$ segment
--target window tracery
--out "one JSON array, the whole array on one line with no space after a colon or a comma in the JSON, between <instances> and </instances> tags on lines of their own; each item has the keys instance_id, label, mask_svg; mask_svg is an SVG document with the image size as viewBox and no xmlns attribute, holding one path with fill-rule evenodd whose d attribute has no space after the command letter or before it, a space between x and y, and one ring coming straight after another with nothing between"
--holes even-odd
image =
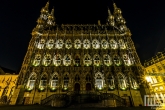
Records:
<instances>
[{"instance_id":1,"label":"window tracery","mask_svg":"<svg viewBox=\"0 0 165 110\"><path fill-rule=\"evenodd\" d=\"M41 39L38 44L37 47L39 49L44 49L45 41L44 39Z\"/></svg>"},{"instance_id":2,"label":"window tracery","mask_svg":"<svg viewBox=\"0 0 165 110\"><path fill-rule=\"evenodd\" d=\"M55 40L51 39L47 41L46 48L51 49L52 49L54 45L54 41Z\"/></svg>"},{"instance_id":3,"label":"window tracery","mask_svg":"<svg viewBox=\"0 0 165 110\"><path fill-rule=\"evenodd\" d=\"M40 54L36 54L32 63L34 66L39 66L41 61L41 55Z\"/></svg>"},{"instance_id":4,"label":"window tracery","mask_svg":"<svg viewBox=\"0 0 165 110\"><path fill-rule=\"evenodd\" d=\"M100 90L103 89L104 81L104 77L102 73L99 72L95 74L95 82L96 88Z\"/></svg>"},{"instance_id":5,"label":"window tracery","mask_svg":"<svg viewBox=\"0 0 165 110\"><path fill-rule=\"evenodd\" d=\"M71 64L72 59L70 54L68 54L64 56L63 64L66 66L72 65Z\"/></svg>"},{"instance_id":6,"label":"window tracery","mask_svg":"<svg viewBox=\"0 0 165 110\"><path fill-rule=\"evenodd\" d=\"M92 64L91 56L89 54L85 54L84 57L83 61L84 65L88 66Z\"/></svg>"},{"instance_id":7,"label":"window tracery","mask_svg":"<svg viewBox=\"0 0 165 110\"><path fill-rule=\"evenodd\" d=\"M80 55L76 54L78 55L75 55L74 63L76 66L80 66Z\"/></svg>"},{"instance_id":8,"label":"window tracery","mask_svg":"<svg viewBox=\"0 0 165 110\"><path fill-rule=\"evenodd\" d=\"M132 65L131 62L131 61L127 54L123 54L123 56L124 64L128 66Z\"/></svg>"},{"instance_id":9,"label":"window tracery","mask_svg":"<svg viewBox=\"0 0 165 110\"><path fill-rule=\"evenodd\" d=\"M46 54L43 59L43 60L42 64L45 66L49 66L51 63L51 55L50 54Z\"/></svg>"},{"instance_id":10,"label":"window tracery","mask_svg":"<svg viewBox=\"0 0 165 110\"><path fill-rule=\"evenodd\" d=\"M64 76L64 84L63 89L66 90L68 89L69 82L69 78L67 74Z\"/></svg>"},{"instance_id":11,"label":"window tracery","mask_svg":"<svg viewBox=\"0 0 165 110\"><path fill-rule=\"evenodd\" d=\"M44 90L46 88L47 84L47 77L45 73L44 76L43 74L40 80L39 88L40 90Z\"/></svg>"},{"instance_id":12,"label":"window tracery","mask_svg":"<svg viewBox=\"0 0 165 110\"><path fill-rule=\"evenodd\" d=\"M107 78L108 88L111 89L115 89L114 77L110 74L109 74Z\"/></svg>"},{"instance_id":13,"label":"window tracery","mask_svg":"<svg viewBox=\"0 0 165 110\"><path fill-rule=\"evenodd\" d=\"M26 86L27 90L32 90L35 86L36 77L36 73L32 72L29 78L28 79L27 85Z\"/></svg>"},{"instance_id":14,"label":"window tracery","mask_svg":"<svg viewBox=\"0 0 165 110\"><path fill-rule=\"evenodd\" d=\"M139 86L134 78L130 77L129 78L130 85L132 89L138 89L139 87Z\"/></svg>"},{"instance_id":15,"label":"window tracery","mask_svg":"<svg viewBox=\"0 0 165 110\"><path fill-rule=\"evenodd\" d=\"M94 56L94 64L95 66L99 66L101 62L100 60L100 56L97 54L95 55Z\"/></svg>"},{"instance_id":16,"label":"window tracery","mask_svg":"<svg viewBox=\"0 0 165 110\"><path fill-rule=\"evenodd\" d=\"M119 73L118 76L118 83L120 88L124 90L127 88L126 78L125 78L123 74Z\"/></svg>"},{"instance_id":17,"label":"window tracery","mask_svg":"<svg viewBox=\"0 0 165 110\"><path fill-rule=\"evenodd\" d=\"M74 42L74 48L76 49L80 49L81 47L81 40L80 39L76 39Z\"/></svg>"},{"instance_id":18,"label":"window tracery","mask_svg":"<svg viewBox=\"0 0 165 110\"><path fill-rule=\"evenodd\" d=\"M109 46L108 42L104 39L101 41L101 45L103 49L105 49L109 48Z\"/></svg>"},{"instance_id":19,"label":"window tracery","mask_svg":"<svg viewBox=\"0 0 165 110\"><path fill-rule=\"evenodd\" d=\"M60 66L61 65L61 61L62 59L60 54L56 54L53 59L53 64L56 66Z\"/></svg>"},{"instance_id":20,"label":"window tracery","mask_svg":"<svg viewBox=\"0 0 165 110\"><path fill-rule=\"evenodd\" d=\"M63 41L62 39L58 39L56 42L56 48L58 49L62 49L63 47L64 42Z\"/></svg>"},{"instance_id":21,"label":"window tracery","mask_svg":"<svg viewBox=\"0 0 165 110\"><path fill-rule=\"evenodd\" d=\"M101 48L100 47L100 42L96 39L95 38L92 42L92 48L97 49Z\"/></svg>"},{"instance_id":22,"label":"window tracery","mask_svg":"<svg viewBox=\"0 0 165 110\"><path fill-rule=\"evenodd\" d=\"M58 84L58 73L54 73L52 76L51 80L50 81L50 87L53 91L54 90L57 88Z\"/></svg>"},{"instance_id":23,"label":"window tracery","mask_svg":"<svg viewBox=\"0 0 165 110\"><path fill-rule=\"evenodd\" d=\"M72 48L72 43L71 39L67 39L65 43L65 48L69 49Z\"/></svg>"},{"instance_id":24,"label":"window tracery","mask_svg":"<svg viewBox=\"0 0 165 110\"><path fill-rule=\"evenodd\" d=\"M86 38L83 42L83 46L85 49L89 49L90 47L90 41L87 39Z\"/></svg>"},{"instance_id":25,"label":"window tracery","mask_svg":"<svg viewBox=\"0 0 165 110\"><path fill-rule=\"evenodd\" d=\"M118 46L117 42L113 39L110 40L110 45L112 49L117 49L118 47Z\"/></svg>"},{"instance_id":26,"label":"window tracery","mask_svg":"<svg viewBox=\"0 0 165 110\"><path fill-rule=\"evenodd\" d=\"M103 58L104 65L108 66L112 65L112 61L111 57L107 54L105 54L104 53Z\"/></svg>"},{"instance_id":27,"label":"window tracery","mask_svg":"<svg viewBox=\"0 0 165 110\"><path fill-rule=\"evenodd\" d=\"M126 47L124 41L121 39L119 39L120 50L121 49L126 49Z\"/></svg>"},{"instance_id":28,"label":"window tracery","mask_svg":"<svg viewBox=\"0 0 165 110\"><path fill-rule=\"evenodd\" d=\"M114 56L114 61L115 65L120 66L122 62L121 61L120 57L117 55Z\"/></svg>"}]
</instances>

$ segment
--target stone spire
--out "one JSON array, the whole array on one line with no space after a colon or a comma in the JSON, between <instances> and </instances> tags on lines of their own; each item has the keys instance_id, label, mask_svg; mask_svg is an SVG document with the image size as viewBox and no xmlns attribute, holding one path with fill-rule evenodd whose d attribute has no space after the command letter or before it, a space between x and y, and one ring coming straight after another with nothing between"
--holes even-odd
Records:
<instances>
[{"instance_id":1,"label":"stone spire","mask_svg":"<svg viewBox=\"0 0 165 110\"><path fill-rule=\"evenodd\" d=\"M115 22L114 21L114 17L111 13L110 9L108 7L108 13L107 24L112 25L110 26L114 26Z\"/></svg>"}]
</instances>

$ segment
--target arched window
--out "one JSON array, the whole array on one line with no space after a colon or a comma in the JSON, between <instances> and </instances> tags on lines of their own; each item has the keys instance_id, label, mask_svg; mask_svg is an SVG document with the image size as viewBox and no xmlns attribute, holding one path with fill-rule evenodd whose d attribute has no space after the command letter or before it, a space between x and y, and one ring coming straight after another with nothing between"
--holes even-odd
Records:
<instances>
[{"instance_id":1,"label":"arched window","mask_svg":"<svg viewBox=\"0 0 165 110\"><path fill-rule=\"evenodd\" d=\"M74 42L74 48L76 49L80 49L81 47L81 40L80 39L76 39Z\"/></svg>"},{"instance_id":2,"label":"arched window","mask_svg":"<svg viewBox=\"0 0 165 110\"><path fill-rule=\"evenodd\" d=\"M85 49L89 49L90 47L90 41L87 39L86 38L83 42L83 48Z\"/></svg>"},{"instance_id":3,"label":"arched window","mask_svg":"<svg viewBox=\"0 0 165 110\"><path fill-rule=\"evenodd\" d=\"M55 40L51 39L49 40L48 40L46 44L46 48L51 49L52 49L54 45L54 41Z\"/></svg>"},{"instance_id":4,"label":"arched window","mask_svg":"<svg viewBox=\"0 0 165 110\"><path fill-rule=\"evenodd\" d=\"M63 41L62 39L58 39L56 42L56 48L58 49L62 49L63 47L64 42Z\"/></svg>"},{"instance_id":5,"label":"arched window","mask_svg":"<svg viewBox=\"0 0 165 110\"><path fill-rule=\"evenodd\" d=\"M101 48L100 47L100 42L96 39L95 38L92 42L92 48L97 49Z\"/></svg>"},{"instance_id":6,"label":"arched window","mask_svg":"<svg viewBox=\"0 0 165 110\"><path fill-rule=\"evenodd\" d=\"M119 39L119 43L120 49L126 49L125 43L124 43L123 39Z\"/></svg>"},{"instance_id":7,"label":"arched window","mask_svg":"<svg viewBox=\"0 0 165 110\"><path fill-rule=\"evenodd\" d=\"M72 43L71 39L67 39L65 43L65 48L69 49L72 48Z\"/></svg>"},{"instance_id":8,"label":"arched window","mask_svg":"<svg viewBox=\"0 0 165 110\"><path fill-rule=\"evenodd\" d=\"M32 63L32 65L37 66L39 66L41 61L41 55L40 54L36 54Z\"/></svg>"},{"instance_id":9,"label":"arched window","mask_svg":"<svg viewBox=\"0 0 165 110\"><path fill-rule=\"evenodd\" d=\"M69 79L68 75L66 74L64 77L64 84L63 89L66 90L68 89Z\"/></svg>"},{"instance_id":10,"label":"arched window","mask_svg":"<svg viewBox=\"0 0 165 110\"><path fill-rule=\"evenodd\" d=\"M118 84L120 88L120 89L125 90L127 88L126 79L123 74L119 73L118 76Z\"/></svg>"},{"instance_id":11,"label":"arched window","mask_svg":"<svg viewBox=\"0 0 165 110\"><path fill-rule=\"evenodd\" d=\"M84 65L88 66L92 64L91 56L89 54L85 54L84 57L83 61Z\"/></svg>"},{"instance_id":12,"label":"arched window","mask_svg":"<svg viewBox=\"0 0 165 110\"><path fill-rule=\"evenodd\" d=\"M110 45L112 49L117 49L118 47L118 46L117 42L113 39L110 40Z\"/></svg>"},{"instance_id":13,"label":"arched window","mask_svg":"<svg viewBox=\"0 0 165 110\"><path fill-rule=\"evenodd\" d=\"M76 66L80 66L80 55L76 54L78 55L75 55L75 58L74 63Z\"/></svg>"},{"instance_id":14,"label":"arched window","mask_svg":"<svg viewBox=\"0 0 165 110\"><path fill-rule=\"evenodd\" d=\"M109 66L113 64L111 57L107 54L105 54L104 53L103 58L104 65Z\"/></svg>"},{"instance_id":15,"label":"arched window","mask_svg":"<svg viewBox=\"0 0 165 110\"><path fill-rule=\"evenodd\" d=\"M36 76L37 78L36 73L32 72L34 73L31 73L30 78L29 76L28 81L26 87L28 91L29 89L29 91L33 89L35 86Z\"/></svg>"},{"instance_id":16,"label":"arched window","mask_svg":"<svg viewBox=\"0 0 165 110\"><path fill-rule=\"evenodd\" d=\"M46 88L47 84L47 78L46 74L45 74L41 76L39 87L40 90L44 90Z\"/></svg>"},{"instance_id":17,"label":"arched window","mask_svg":"<svg viewBox=\"0 0 165 110\"><path fill-rule=\"evenodd\" d=\"M67 66L71 65L71 59L72 61L71 56L72 55L68 54L64 56L64 58L63 62L65 66Z\"/></svg>"},{"instance_id":18,"label":"arched window","mask_svg":"<svg viewBox=\"0 0 165 110\"><path fill-rule=\"evenodd\" d=\"M111 89L115 89L114 77L110 74L109 74L107 78L108 88Z\"/></svg>"},{"instance_id":19,"label":"arched window","mask_svg":"<svg viewBox=\"0 0 165 110\"><path fill-rule=\"evenodd\" d=\"M134 78L130 77L129 78L130 85L132 89L138 89L139 87L139 86Z\"/></svg>"},{"instance_id":20,"label":"arched window","mask_svg":"<svg viewBox=\"0 0 165 110\"><path fill-rule=\"evenodd\" d=\"M95 82L96 88L100 90L103 89L104 82L104 78L102 73L99 72L95 74Z\"/></svg>"},{"instance_id":21,"label":"arched window","mask_svg":"<svg viewBox=\"0 0 165 110\"><path fill-rule=\"evenodd\" d=\"M114 56L114 61L115 65L120 66L122 63L120 57L117 55Z\"/></svg>"},{"instance_id":22,"label":"arched window","mask_svg":"<svg viewBox=\"0 0 165 110\"><path fill-rule=\"evenodd\" d=\"M61 56L60 54L56 54L53 59L53 64L56 66L60 66L61 64L61 59L62 61Z\"/></svg>"},{"instance_id":23,"label":"arched window","mask_svg":"<svg viewBox=\"0 0 165 110\"><path fill-rule=\"evenodd\" d=\"M128 66L132 65L129 57L127 54L123 54L123 56L124 64Z\"/></svg>"},{"instance_id":24,"label":"arched window","mask_svg":"<svg viewBox=\"0 0 165 110\"><path fill-rule=\"evenodd\" d=\"M39 49L44 49L45 41L44 39L41 39L38 44L37 47Z\"/></svg>"},{"instance_id":25,"label":"arched window","mask_svg":"<svg viewBox=\"0 0 165 110\"><path fill-rule=\"evenodd\" d=\"M51 80L50 81L50 87L53 91L54 90L57 88L58 84L58 73L54 73L52 76Z\"/></svg>"},{"instance_id":26,"label":"arched window","mask_svg":"<svg viewBox=\"0 0 165 110\"><path fill-rule=\"evenodd\" d=\"M50 54L46 54L43 59L42 64L45 66L49 66L51 63L51 55Z\"/></svg>"},{"instance_id":27,"label":"arched window","mask_svg":"<svg viewBox=\"0 0 165 110\"><path fill-rule=\"evenodd\" d=\"M101 42L102 49L106 49L109 48L109 44L108 43L104 38Z\"/></svg>"},{"instance_id":28,"label":"arched window","mask_svg":"<svg viewBox=\"0 0 165 110\"><path fill-rule=\"evenodd\" d=\"M94 64L95 66L99 66L101 62L100 60L100 56L97 54L95 55L94 56Z\"/></svg>"}]
</instances>

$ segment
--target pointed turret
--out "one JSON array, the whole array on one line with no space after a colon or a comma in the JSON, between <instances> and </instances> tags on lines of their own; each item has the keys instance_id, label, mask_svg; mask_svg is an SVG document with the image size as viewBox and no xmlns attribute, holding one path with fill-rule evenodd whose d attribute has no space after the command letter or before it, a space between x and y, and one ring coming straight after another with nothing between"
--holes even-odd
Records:
<instances>
[{"instance_id":1,"label":"pointed turret","mask_svg":"<svg viewBox=\"0 0 165 110\"><path fill-rule=\"evenodd\" d=\"M114 10L114 18L116 26L120 29L120 31L124 32L125 30L126 32L127 28L125 24L126 22L122 15L122 13L121 9L117 7L115 3L113 4Z\"/></svg>"},{"instance_id":2,"label":"pointed turret","mask_svg":"<svg viewBox=\"0 0 165 110\"><path fill-rule=\"evenodd\" d=\"M112 25L110 26L114 26L115 22L114 21L114 17L111 13L110 9L108 7L108 13L107 24Z\"/></svg>"},{"instance_id":3,"label":"pointed turret","mask_svg":"<svg viewBox=\"0 0 165 110\"><path fill-rule=\"evenodd\" d=\"M54 13L54 8L53 8L50 14L49 13L47 24L50 26L54 26L55 25L55 21L53 20L55 20Z\"/></svg>"}]
</instances>

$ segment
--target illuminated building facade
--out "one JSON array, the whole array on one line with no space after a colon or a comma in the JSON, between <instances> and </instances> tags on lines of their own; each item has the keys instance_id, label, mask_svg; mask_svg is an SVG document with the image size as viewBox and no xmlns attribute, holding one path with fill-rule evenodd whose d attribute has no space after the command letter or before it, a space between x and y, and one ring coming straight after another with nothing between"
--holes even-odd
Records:
<instances>
[{"instance_id":1,"label":"illuminated building facade","mask_svg":"<svg viewBox=\"0 0 165 110\"><path fill-rule=\"evenodd\" d=\"M144 67L145 67L146 79L149 84L150 94L156 95L158 97L164 97L165 93L165 82L164 84L165 78L165 51L161 52L158 52L155 56L150 59L146 61L145 60Z\"/></svg>"},{"instance_id":2,"label":"illuminated building facade","mask_svg":"<svg viewBox=\"0 0 165 110\"><path fill-rule=\"evenodd\" d=\"M105 102L104 105L109 106L123 106L128 105L139 106L139 104L143 104L141 96L138 76L143 72L141 64L132 40L130 30L126 27L124 18L122 17L122 13L120 9L114 3L114 11L112 15L109 9L108 10L107 24L100 24L100 22L97 24L66 24L58 25L55 21L54 13L54 9L49 13L48 6L49 8L49 1L41 10L41 14L37 21L37 26L33 29L32 33L32 37L19 74L19 78L17 90L16 95L18 96L16 104L41 104L59 106L65 106L66 100L76 102L85 102L85 95L90 94L86 99L94 97L96 98L90 100L100 100ZM64 99L68 97L68 99ZM83 97L83 101L81 100Z\"/></svg>"}]
</instances>

